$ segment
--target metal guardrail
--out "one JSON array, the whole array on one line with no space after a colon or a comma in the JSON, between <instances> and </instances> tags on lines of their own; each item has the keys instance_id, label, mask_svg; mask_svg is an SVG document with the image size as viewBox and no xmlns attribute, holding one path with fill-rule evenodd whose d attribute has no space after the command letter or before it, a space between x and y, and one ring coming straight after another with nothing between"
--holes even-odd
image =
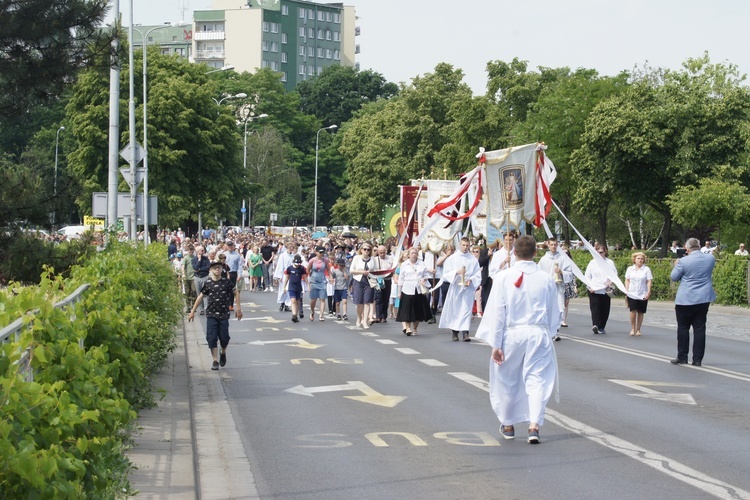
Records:
<instances>
[{"instance_id":1,"label":"metal guardrail","mask_svg":"<svg viewBox=\"0 0 750 500\"><path fill-rule=\"evenodd\" d=\"M22 317L17 319L7 326L0 330L0 343L4 344L18 342L24 330L29 329L34 321L24 324L24 318ZM27 381L33 381L34 375L30 365L31 361L31 355L30 348L26 348L16 363L19 368L19 372L22 373ZM59 309L65 309L75 304L81 300L84 292L91 286L88 284L84 284L66 298L54 304L54 308ZM82 349L84 345L83 339L79 339L79 345ZM36 310L28 314L36 314L40 311ZM71 320L75 319L75 315L71 315Z\"/></svg>"}]
</instances>

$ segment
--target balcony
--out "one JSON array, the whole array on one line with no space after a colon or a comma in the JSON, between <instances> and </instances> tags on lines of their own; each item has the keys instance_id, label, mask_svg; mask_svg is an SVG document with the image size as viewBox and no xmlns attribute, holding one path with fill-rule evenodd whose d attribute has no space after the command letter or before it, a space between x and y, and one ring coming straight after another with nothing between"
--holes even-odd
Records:
<instances>
[{"instance_id":1,"label":"balcony","mask_svg":"<svg viewBox=\"0 0 750 500\"><path fill-rule=\"evenodd\" d=\"M219 40L225 40L225 31L197 31L193 33L193 37L196 41Z\"/></svg>"},{"instance_id":2,"label":"balcony","mask_svg":"<svg viewBox=\"0 0 750 500\"><path fill-rule=\"evenodd\" d=\"M217 59L225 59L225 51L205 51L197 50L194 56L196 60Z\"/></svg>"}]
</instances>

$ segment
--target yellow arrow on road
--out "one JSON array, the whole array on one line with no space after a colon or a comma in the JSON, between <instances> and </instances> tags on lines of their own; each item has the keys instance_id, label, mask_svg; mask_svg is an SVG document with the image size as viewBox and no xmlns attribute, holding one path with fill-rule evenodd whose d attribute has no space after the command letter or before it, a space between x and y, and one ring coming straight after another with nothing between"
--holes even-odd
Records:
<instances>
[{"instance_id":1,"label":"yellow arrow on road","mask_svg":"<svg viewBox=\"0 0 750 500\"><path fill-rule=\"evenodd\" d=\"M390 396L381 394L360 381L348 381L346 384L314 387L307 387L300 385L286 390L286 392L313 397L315 393L330 392L347 391L356 390L362 392L364 396L345 396L346 398L370 404L387 407L394 407L407 398L404 396Z\"/></svg>"},{"instance_id":2,"label":"yellow arrow on road","mask_svg":"<svg viewBox=\"0 0 750 500\"><path fill-rule=\"evenodd\" d=\"M249 345L261 345L261 346L269 344L285 344L286 346L303 348L308 349L316 349L325 346L324 344L313 344L309 343L303 339L295 338L294 339L280 340L264 341L260 340L246 343Z\"/></svg>"}]
</instances>

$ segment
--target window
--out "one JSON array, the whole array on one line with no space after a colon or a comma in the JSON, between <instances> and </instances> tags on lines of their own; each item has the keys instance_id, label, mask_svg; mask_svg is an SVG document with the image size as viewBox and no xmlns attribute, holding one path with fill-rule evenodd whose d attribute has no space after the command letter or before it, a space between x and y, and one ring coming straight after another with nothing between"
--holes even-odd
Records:
<instances>
[{"instance_id":1,"label":"window","mask_svg":"<svg viewBox=\"0 0 750 500\"><path fill-rule=\"evenodd\" d=\"M269 61L265 60L263 60L262 63L262 67L267 68L265 67L269 67Z\"/></svg>"},{"instance_id":2,"label":"window","mask_svg":"<svg viewBox=\"0 0 750 500\"><path fill-rule=\"evenodd\" d=\"M337 23L341 24L340 13L334 13L334 22Z\"/></svg>"},{"instance_id":3,"label":"window","mask_svg":"<svg viewBox=\"0 0 750 500\"><path fill-rule=\"evenodd\" d=\"M299 30L299 36L303 38L305 37L305 35L306 31L304 27L300 27Z\"/></svg>"},{"instance_id":4,"label":"window","mask_svg":"<svg viewBox=\"0 0 750 500\"><path fill-rule=\"evenodd\" d=\"M281 55L281 62L283 63L287 63L287 54L286 52L282 52Z\"/></svg>"},{"instance_id":5,"label":"window","mask_svg":"<svg viewBox=\"0 0 750 500\"><path fill-rule=\"evenodd\" d=\"M262 24L262 31L264 32L268 32L269 30L269 22L265 22L265 20Z\"/></svg>"},{"instance_id":6,"label":"window","mask_svg":"<svg viewBox=\"0 0 750 500\"><path fill-rule=\"evenodd\" d=\"M315 55L315 48L313 47L308 47L308 56L310 57L314 57Z\"/></svg>"},{"instance_id":7,"label":"window","mask_svg":"<svg viewBox=\"0 0 750 500\"><path fill-rule=\"evenodd\" d=\"M324 21L324 14L326 14L322 11L318 11L318 21Z\"/></svg>"},{"instance_id":8,"label":"window","mask_svg":"<svg viewBox=\"0 0 750 500\"><path fill-rule=\"evenodd\" d=\"M306 68L305 64L300 64L299 67L299 73L300 75L304 75L305 74L305 70Z\"/></svg>"},{"instance_id":9,"label":"window","mask_svg":"<svg viewBox=\"0 0 750 500\"><path fill-rule=\"evenodd\" d=\"M275 71L278 71L279 69L279 62L277 61L271 61L271 69Z\"/></svg>"},{"instance_id":10,"label":"window","mask_svg":"<svg viewBox=\"0 0 750 500\"><path fill-rule=\"evenodd\" d=\"M328 22L332 22L333 14L332 12L326 12L326 21Z\"/></svg>"},{"instance_id":11,"label":"window","mask_svg":"<svg viewBox=\"0 0 750 500\"><path fill-rule=\"evenodd\" d=\"M324 49L319 47L317 50L317 57L319 58L323 58L324 56Z\"/></svg>"},{"instance_id":12,"label":"window","mask_svg":"<svg viewBox=\"0 0 750 500\"><path fill-rule=\"evenodd\" d=\"M320 75L322 73L323 69L323 67L319 66L315 69L317 70L317 75Z\"/></svg>"},{"instance_id":13,"label":"window","mask_svg":"<svg viewBox=\"0 0 750 500\"><path fill-rule=\"evenodd\" d=\"M315 38L315 32L314 28L308 28L308 38Z\"/></svg>"},{"instance_id":14,"label":"window","mask_svg":"<svg viewBox=\"0 0 750 500\"><path fill-rule=\"evenodd\" d=\"M300 8L299 11L299 15L300 19L305 19L305 8Z\"/></svg>"},{"instance_id":15,"label":"window","mask_svg":"<svg viewBox=\"0 0 750 500\"><path fill-rule=\"evenodd\" d=\"M305 46L299 46L299 54L300 56L304 56L305 54Z\"/></svg>"},{"instance_id":16,"label":"window","mask_svg":"<svg viewBox=\"0 0 750 500\"><path fill-rule=\"evenodd\" d=\"M334 60L340 60L340 54L339 50L334 50L333 56Z\"/></svg>"},{"instance_id":17,"label":"window","mask_svg":"<svg viewBox=\"0 0 750 500\"><path fill-rule=\"evenodd\" d=\"M279 52L279 43L277 42L271 42L270 45L270 51L275 53Z\"/></svg>"},{"instance_id":18,"label":"window","mask_svg":"<svg viewBox=\"0 0 750 500\"><path fill-rule=\"evenodd\" d=\"M308 19L313 20L315 19L314 12L312 9L308 9Z\"/></svg>"},{"instance_id":19,"label":"window","mask_svg":"<svg viewBox=\"0 0 750 500\"><path fill-rule=\"evenodd\" d=\"M313 76L314 74L314 70L315 70L314 66L310 65L308 65L307 68L307 72L309 76Z\"/></svg>"},{"instance_id":20,"label":"window","mask_svg":"<svg viewBox=\"0 0 750 500\"><path fill-rule=\"evenodd\" d=\"M262 43L262 50L264 51L268 51L269 49L269 42L264 40Z\"/></svg>"},{"instance_id":21,"label":"window","mask_svg":"<svg viewBox=\"0 0 750 500\"><path fill-rule=\"evenodd\" d=\"M270 27L271 33L278 33L279 31L279 23L270 23Z\"/></svg>"},{"instance_id":22,"label":"window","mask_svg":"<svg viewBox=\"0 0 750 500\"><path fill-rule=\"evenodd\" d=\"M341 41L340 32L336 31L337 32L333 32L333 39L335 42L339 42Z\"/></svg>"},{"instance_id":23,"label":"window","mask_svg":"<svg viewBox=\"0 0 750 500\"><path fill-rule=\"evenodd\" d=\"M321 29L318 29L318 39L323 40L325 36L325 30Z\"/></svg>"},{"instance_id":24,"label":"window","mask_svg":"<svg viewBox=\"0 0 750 500\"><path fill-rule=\"evenodd\" d=\"M332 49L326 49L326 57L327 59L331 59L332 57Z\"/></svg>"},{"instance_id":25,"label":"window","mask_svg":"<svg viewBox=\"0 0 750 500\"><path fill-rule=\"evenodd\" d=\"M283 82L287 82L288 80L287 72L282 72L281 81Z\"/></svg>"},{"instance_id":26,"label":"window","mask_svg":"<svg viewBox=\"0 0 750 500\"><path fill-rule=\"evenodd\" d=\"M330 41L332 38L332 34L331 30L326 30L326 40Z\"/></svg>"},{"instance_id":27,"label":"window","mask_svg":"<svg viewBox=\"0 0 750 500\"><path fill-rule=\"evenodd\" d=\"M282 15L287 15L289 14L289 10L288 5L282 5Z\"/></svg>"},{"instance_id":28,"label":"window","mask_svg":"<svg viewBox=\"0 0 750 500\"><path fill-rule=\"evenodd\" d=\"M288 42L288 38L286 33L282 33L281 36L281 43L283 44L287 44Z\"/></svg>"}]
</instances>

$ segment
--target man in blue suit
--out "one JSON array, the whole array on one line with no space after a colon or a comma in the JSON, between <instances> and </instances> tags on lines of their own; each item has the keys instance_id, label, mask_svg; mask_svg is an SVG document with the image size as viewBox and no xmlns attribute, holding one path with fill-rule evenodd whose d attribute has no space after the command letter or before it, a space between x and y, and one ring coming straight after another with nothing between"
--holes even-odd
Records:
<instances>
[{"instance_id":1,"label":"man in blue suit","mask_svg":"<svg viewBox=\"0 0 750 500\"><path fill-rule=\"evenodd\" d=\"M700 251L700 241L695 238L689 238L685 245L687 255L677 260L671 273L670 277L672 281L680 281L675 302L677 325L677 331L678 351L677 358L670 360L672 364L687 364L690 344L690 327L693 327L693 351L692 366L701 366L705 348L706 319L710 303L716 299L716 295L712 286L712 275L716 260L712 254L705 254Z\"/></svg>"}]
</instances>

